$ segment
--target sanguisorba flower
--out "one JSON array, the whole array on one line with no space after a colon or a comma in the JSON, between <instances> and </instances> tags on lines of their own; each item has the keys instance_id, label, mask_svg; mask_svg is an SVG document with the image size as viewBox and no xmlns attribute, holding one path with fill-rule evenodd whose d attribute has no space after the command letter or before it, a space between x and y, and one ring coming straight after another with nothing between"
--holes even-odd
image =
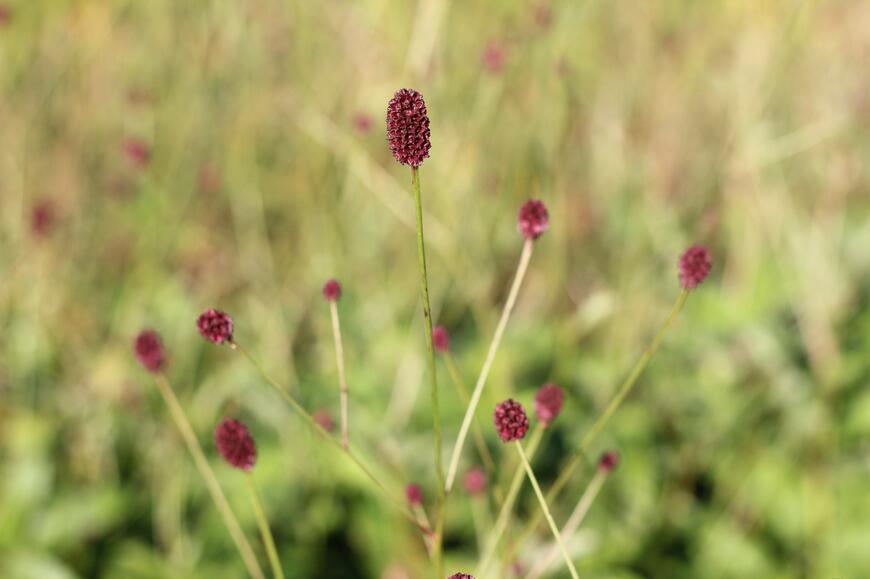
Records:
<instances>
[{"instance_id":1,"label":"sanguisorba flower","mask_svg":"<svg viewBox=\"0 0 870 579\"><path fill-rule=\"evenodd\" d=\"M255 464L257 454L255 442L247 428L242 422L232 419L225 419L217 425L214 435L217 448L221 455L230 466L249 472Z\"/></svg>"},{"instance_id":2,"label":"sanguisorba flower","mask_svg":"<svg viewBox=\"0 0 870 579\"><path fill-rule=\"evenodd\" d=\"M233 338L233 323L232 319L228 314L216 309L208 309L200 315L197 321L197 327L200 334L206 339L216 344L222 344L226 342L231 342Z\"/></svg>"},{"instance_id":3,"label":"sanguisorba flower","mask_svg":"<svg viewBox=\"0 0 870 579\"><path fill-rule=\"evenodd\" d=\"M141 332L134 341L134 350L136 357L141 365L151 373L155 373L161 370L165 362L165 352L159 336L156 331L148 329Z\"/></svg>"},{"instance_id":4,"label":"sanguisorba flower","mask_svg":"<svg viewBox=\"0 0 870 579\"><path fill-rule=\"evenodd\" d=\"M450 579L476 579L471 575L463 573L457 573L447 578Z\"/></svg>"},{"instance_id":5,"label":"sanguisorba flower","mask_svg":"<svg viewBox=\"0 0 870 579\"><path fill-rule=\"evenodd\" d=\"M518 231L528 240L535 240L548 230L549 226L549 216L548 211L544 203L538 200L532 199L523 204L518 213Z\"/></svg>"},{"instance_id":6,"label":"sanguisorba flower","mask_svg":"<svg viewBox=\"0 0 870 579\"><path fill-rule=\"evenodd\" d=\"M618 466L620 457L618 453L614 451L609 451L602 454L599 460L598 467L603 473L608 473L615 469Z\"/></svg>"},{"instance_id":7,"label":"sanguisorba flower","mask_svg":"<svg viewBox=\"0 0 870 579\"><path fill-rule=\"evenodd\" d=\"M335 279L329 279L324 285L322 289L322 293L325 299L330 302L336 302L340 299L342 291L340 283Z\"/></svg>"},{"instance_id":8,"label":"sanguisorba flower","mask_svg":"<svg viewBox=\"0 0 870 579\"><path fill-rule=\"evenodd\" d=\"M327 409L321 409L314 412L313 417L316 423L322 428L326 431L332 433L335 427L334 420L331 414Z\"/></svg>"},{"instance_id":9,"label":"sanguisorba flower","mask_svg":"<svg viewBox=\"0 0 870 579\"><path fill-rule=\"evenodd\" d=\"M509 442L523 439L529 428L529 421L525 411L522 405L511 398L497 405L494 414L494 423L500 437L503 442Z\"/></svg>"},{"instance_id":10,"label":"sanguisorba flower","mask_svg":"<svg viewBox=\"0 0 870 579\"><path fill-rule=\"evenodd\" d=\"M51 232L56 220L56 214L55 205L49 200L42 200L32 207L30 220L31 230L35 236L42 238L46 237Z\"/></svg>"},{"instance_id":11,"label":"sanguisorba flower","mask_svg":"<svg viewBox=\"0 0 870 579\"><path fill-rule=\"evenodd\" d=\"M433 348L440 353L445 353L449 351L450 347L450 340L448 332L444 326L436 326L432 331Z\"/></svg>"},{"instance_id":12,"label":"sanguisorba flower","mask_svg":"<svg viewBox=\"0 0 870 579\"><path fill-rule=\"evenodd\" d=\"M130 137L125 140L123 146L123 153L132 164L139 168L144 168L149 164L151 157L151 152L147 144L138 138Z\"/></svg>"},{"instance_id":13,"label":"sanguisorba flower","mask_svg":"<svg viewBox=\"0 0 870 579\"><path fill-rule=\"evenodd\" d=\"M475 467L466 473L463 483L465 490L469 495L476 496L485 493L487 484L487 479L482 467Z\"/></svg>"},{"instance_id":14,"label":"sanguisorba flower","mask_svg":"<svg viewBox=\"0 0 870 579\"><path fill-rule=\"evenodd\" d=\"M409 503L413 506L418 506L422 504L423 500L423 495L421 487L417 484L411 483L406 486L406 497Z\"/></svg>"},{"instance_id":15,"label":"sanguisorba flower","mask_svg":"<svg viewBox=\"0 0 870 579\"><path fill-rule=\"evenodd\" d=\"M387 136L390 149L397 162L416 168L428 157L431 146L430 139L429 119L425 102L421 94L417 90L403 88L396 92L393 98L389 102L386 116Z\"/></svg>"},{"instance_id":16,"label":"sanguisorba flower","mask_svg":"<svg viewBox=\"0 0 870 579\"><path fill-rule=\"evenodd\" d=\"M711 270L712 262L710 253L705 247L697 246L691 246L680 257L678 266L680 283L683 288L687 290L692 290L702 283L706 278Z\"/></svg>"},{"instance_id":17,"label":"sanguisorba flower","mask_svg":"<svg viewBox=\"0 0 870 579\"><path fill-rule=\"evenodd\" d=\"M560 413L563 405L564 395L562 388L554 384L546 384L538 390L535 399L535 410L537 419L547 425L556 419Z\"/></svg>"}]
</instances>

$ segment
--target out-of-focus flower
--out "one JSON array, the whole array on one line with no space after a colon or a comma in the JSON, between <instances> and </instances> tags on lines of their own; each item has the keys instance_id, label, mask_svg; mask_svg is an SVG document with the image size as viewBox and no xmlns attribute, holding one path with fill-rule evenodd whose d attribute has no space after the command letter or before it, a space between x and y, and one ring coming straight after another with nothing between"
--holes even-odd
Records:
<instances>
[{"instance_id":1,"label":"out-of-focus flower","mask_svg":"<svg viewBox=\"0 0 870 579\"><path fill-rule=\"evenodd\" d=\"M219 344L232 341L233 335L233 322L231 317L222 311L215 309L208 309L200 315L197 321L197 327L200 334L206 339L214 343Z\"/></svg>"},{"instance_id":2,"label":"out-of-focus flower","mask_svg":"<svg viewBox=\"0 0 870 579\"><path fill-rule=\"evenodd\" d=\"M483 494L486 491L487 481L486 475L481 467L475 467L466 473L463 481L466 492L470 495L474 496Z\"/></svg>"},{"instance_id":3,"label":"out-of-focus flower","mask_svg":"<svg viewBox=\"0 0 870 579\"><path fill-rule=\"evenodd\" d=\"M535 408L537 419L544 423L548 424L557 418L561 411L563 405L564 395L562 388L554 384L546 384L538 390L535 400Z\"/></svg>"},{"instance_id":4,"label":"out-of-focus flower","mask_svg":"<svg viewBox=\"0 0 870 579\"><path fill-rule=\"evenodd\" d=\"M692 290L702 283L708 275L711 269L712 263L710 253L706 248L698 246L692 246L685 251L680 258L678 266L680 283L683 288L687 290Z\"/></svg>"},{"instance_id":5,"label":"out-of-focus flower","mask_svg":"<svg viewBox=\"0 0 870 579\"><path fill-rule=\"evenodd\" d=\"M499 435L503 442L509 442L522 439L528 431L529 423L526 413L522 405L512 399L509 399L496 406L494 417L494 423Z\"/></svg>"},{"instance_id":6,"label":"out-of-focus flower","mask_svg":"<svg viewBox=\"0 0 870 579\"><path fill-rule=\"evenodd\" d=\"M518 230L527 240L535 240L548 230L549 226L549 215L546 207L543 202L536 200L530 200L522 205L518 213Z\"/></svg>"},{"instance_id":7,"label":"out-of-focus flower","mask_svg":"<svg viewBox=\"0 0 870 579\"><path fill-rule=\"evenodd\" d=\"M336 302L340 299L342 291L340 283L334 279L329 279L324 285L322 289L322 294L327 301Z\"/></svg>"},{"instance_id":8,"label":"out-of-focus flower","mask_svg":"<svg viewBox=\"0 0 870 579\"><path fill-rule=\"evenodd\" d=\"M432 332L433 346L436 351L440 353L445 353L449 351L450 347L450 340L449 335L445 327L439 325L434 328Z\"/></svg>"},{"instance_id":9,"label":"out-of-focus flower","mask_svg":"<svg viewBox=\"0 0 870 579\"><path fill-rule=\"evenodd\" d=\"M227 463L236 468L246 471L251 471L256 461L257 453L255 443L246 426L239 421L232 419L225 419L215 428L215 443L220 453Z\"/></svg>"},{"instance_id":10,"label":"out-of-focus flower","mask_svg":"<svg viewBox=\"0 0 870 579\"><path fill-rule=\"evenodd\" d=\"M161 370L165 361L165 353L159 336L156 331L148 329L141 332L134 341L134 351L137 359L142 366L150 372L155 373Z\"/></svg>"}]
</instances>

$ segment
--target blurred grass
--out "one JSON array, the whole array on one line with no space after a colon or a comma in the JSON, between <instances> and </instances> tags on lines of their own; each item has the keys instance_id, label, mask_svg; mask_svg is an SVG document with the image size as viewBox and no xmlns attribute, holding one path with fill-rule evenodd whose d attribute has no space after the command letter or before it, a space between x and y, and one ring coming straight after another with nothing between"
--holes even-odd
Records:
<instances>
[{"instance_id":1,"label":"blurred grass","mask_svg":"<svg viewBox=\"0 0 870 579\"><path fill-rule=\"evenodd\" d=\"M218 418L228 413L250 422L262 453L255 476L264 495L288 577L419 577L428 569L421 540L387 509L356 471L305 431L238 357L202 342L192 324L201 309L217 305L235 315L238 338L311 408L338 408L327 308L318 294L323 281L334 274L346 287L341 307L350 385L353 435L397 492L411 479L435 496L427 397L420 394L423 366L409 174L390 160L381 124L386 101L402 85L423 91L432 117L433 151L421 172L430 241L433 306L453 335L454 352L468 382L476 376L518 256L515 211L523 200L538 196L551 207L551 230L542 238L480 409L482 418L508 393L528 404L540 383L555 380L568 390L568 407L537 462L545 486L615 389L676 296L675 256L692 241L709 245L715 258L714 275L695 294L632 398L605 431L595 451L616 447L625 457L574 543L582 576L592 578L863 577L870 568L868 481L870 421L870 197L868 193L870 4L854 1L653 0L648 2L352 2L4 0L10 17L0 27L0 576L12 579L240 577L244 570L150 382L130 354L131 339L144 325L159 329L170 352L170 377L205 444ZM447 537L449 568L472 567L477 558L469 506L460 493L452 498ZM240 478L216 462L219 477L250 536L257 536ZM447 443L458 430L463 411L442 369ZM582 474L553 512L564 521L589 474ZM145 143L152 155L143 167L123 154L130 138ZM504 69L489 72L480 56L491 43L504 51ZM31 215L44 202L55 218L44 234L33 232ZM527 488L519 512L536 508Z\"/></svg>"}]
</instances>

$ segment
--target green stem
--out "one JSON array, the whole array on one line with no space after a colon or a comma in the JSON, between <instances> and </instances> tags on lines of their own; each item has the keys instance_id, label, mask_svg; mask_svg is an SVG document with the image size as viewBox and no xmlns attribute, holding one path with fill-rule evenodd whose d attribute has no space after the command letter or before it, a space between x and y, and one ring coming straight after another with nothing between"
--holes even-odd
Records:
<instances>
[{"instance_id":1,"label":"green stem","mask_svg":"<svg viewBox=\"0 0 870 579\"><path fill-rule=\"evenodd\" d=\"M541 509L548 523L561 552L571 575L573 579L580 579L572 560L565 547L561 537L560 533L550 512L545 499L529 462L522 447L521 441L517 440L515 444L523 466L525 469L540 504Z\"/></svg>"},{"instance_id":2,"label":"green stem","mask_svg":"<svg viewBox=\"0 0 870 579\"><path fill-rule=\"evenodd\" d=\"M591 444L634 387L639 377L659 347L664 336L685 304L689 294L688 290L682 290L670 312L659 329L654 338L635 365L615 396L581 441L578 451L561 473L548 492L546 498L548 502L553 502L564 487L569 481L573 473L586 457ZM540 522L540 515L536 515L530 522L521 536L521 541L531 535L535 530Z\"/></svg>"},{"instance_id":3,"label":"green stem","mask_svg":"<svg viewBox=\"0 0 870 579\"><path fill-rule=\"evenodd\" d=\"M290 406L318 435L348 457L379 490L394 508L400 512L403 516L417 526L417 522L412 512L388 490L385 486L362 462L350 449L346 448L318 423L299 402L267 374L256 360L241 346L236 341L229 343L230 348L240 353L255 369L260 375ZM428 529L420 529L424 532L428 532Z\"/></svg>"},{"instance_id":4,"label":"green stem","mask_svg":"<svg viewBox=\"0 0 870 579\"><path fill-rule=\"evenodd\" d=\"M166 377L162 374L156 374L155 378L160 392L187 446L196 467L204 481L213 501L219 512L237 548L250 575L255 579L265 579L263 572L232 510L227 501L214 473L209 464L194 432Z\"/></svg>"},{"instance_id":5,"label":"green stem","mask_svg":"<svg viewBox=\"0 0 870 579\"><path fill-rule=\"evenodd\" d=\"M524 470L522 464L518 464L514 474L507 495L498 515L496 522L490 533L477 575L481 577L485 577L500 540L508 525L512 511L524 479ZM541 441L546 427L539 421L530 436L526 451L530 459L534 457Z\"/></svg>"},{"instance_id":6,"label":"green stem","mask_svg":"<svg viewBox=\"0 0 870 579\"><path fill-rule=\"evenodd\" d=\"M265 545L275 579L284 579L284 576L271 531L255 486L252 475L247 472L245 477L256 519L260 529L261 535Z\"/></svg>"},{"instance_id":7,"label":"green stem","mask_svg":"<svg viewBox=\"0 0 870 579\"><path fill-rule=\"evenodd\" d=\"M481 429L479 423L475 421L472 427L472 433L482 461L488 474L492 479L495 474L495 464L491 454L487 446ZM443 357L445 365L461 399L466 406L470 403L470 397L459 372L451 353L448 350Z\"/></svg>"},{"instance_id":8,"label":"green stem","mask_svg":"<svg viewBox=\"0 0 870 579\"><path fill-rule=\"evenodd\" d=\"M436 369L432 333L433 326L430 305L424 234L422 204L419 171L417 167L412 167L412 182L416 211L416 222L419 271L420 275L422 302L428 359L428 370L430 377L431 403L433 423L435 462L435 469L439 487L437 510L435 514L436 522L435 536L433 543L433 553L438 578L443 577L443 559L442 554L443 532L446 504L446 497L444 471L442 461L442 439Z\"/></svg>"},{"instance_id":9,"label":"green stem","mask_svg":"<svg viewBox=\"0 0 870 579\"><path fill-rule=\"evenodd\" d=\"M347 384L340 323L336 301L330 301L329 303L338 371L339 376L340 398L340 410L341 424L342 444L345 449L349 449L348 407L348 388Z\"/></svg>"}]
</instances>

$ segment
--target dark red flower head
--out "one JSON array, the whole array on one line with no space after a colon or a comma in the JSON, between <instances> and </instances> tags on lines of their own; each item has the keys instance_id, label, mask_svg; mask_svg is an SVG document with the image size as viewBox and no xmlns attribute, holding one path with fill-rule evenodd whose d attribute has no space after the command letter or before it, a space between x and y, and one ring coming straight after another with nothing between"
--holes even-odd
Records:
<instances>
[{"instance_id":1,"label":"dark red flower head","mask_svg":"<svg viewBox=\"0 0 870 579\"><path fill-rule=\"evenodd\" d=\"M340 299L342 290L340 283L334 279L329 279L324 285L322 289L322 294L327 301L336 302Z\"/></svg>"},{"instance_id":2,"label":"dark red flower head","mask_svg":"<svg viewBox=\"0 0 870 579\"><path fill-rule=\"evenodd\" d=\"M543 202L536 200L529 200L521 206L518 215L518 229L523 236L528 240L535 240L548 230L549 226L549 217L547 209Z\"/></svg>"},{"instance_id":3,"label":"dark red flower head","mask_svg":"<svg viewBox=\"0 0 870 579\"><path fill-rule=\"evenodd\" d=\"M441 326L436 326L432 332L433 346L436 351L440 353L445 353L449 351L450 347L450 340L449 335L445 327Z\"/></svg>"},{"instance_id":4,"label":"dark red flower head","mask_svg":"<svg viewBox=\"0 0 870 579\"><path fill-rule=\"evenodd\" d=\"M233 336L233 322L231 317L222 311L214 309L208 309L197 319L197 326L200 333L205 339L217 344L221 344L232 340Z\"/></svg>"},{"instance_id":5,"label":"dark red flower head","mask_svg":"<svg viewBox=\"0 0 870 579\"><path fill-rule=\"evenodd\" d=\"M712 265L710 253L706 248L698 246L692 246L685 251L680 258L679 263L679 278L682 287L687 290L692 290L702 283L709 273Z\"/></svg>"},{"instance_id":6,"label":"dark red flower head","mask_svg":"<svg viewBox=\"0 0 870 579\"><path fill-rule=\"evenodd\" d=\"M409 503L413 506L418 506L422 504L423 500L423 495L421 487L416 484L411 483L406 486L406 496Z\"/></svg>"},{"instance_id":7,"label":"dark red flower head","mask_svg":"<svg viewBox=\"0 0 870 579\"><path fill-rule=\"evenodd\" d=\"M421 94L414 89L400 89L388 104L386 119L388 143L391 151L398 162L413 167L419 167L428 156L431 147L430 138L429 119L425 103Z\"/></svg>"},{"instance_id":8,"label":"dark red flower head","mask_svg":"<svg viewBox=\"0 0 870 579\"><path fill-rule=\"evenodd\" d=\"M486 475L481 467L476 467L466 473L463 481L466 492L471 495L479 495L485 493L486 489L487 481Z\"/></svg>"},{"instance_id":9,"label":"dark red flower head","mask_svg":"<svg viewBox=\"0 0 870 579\"><path fill-rule=\"evenodd\" d=\"M529 422L525 411L522 405L512 399L509 399L496 406L494 417L494 423L503 442L509 442L522 439L528 430Z\"/></svg>"},{"instance_id":10,"label":"dark red flower head","mask_svg":"<svg viewBox=\"0 0 870 579\"><path fill-rule=\"evenodd\" d=\"M620 458L618 453L614 451L610 451L603 454L600 458L598 467L603 473L608 473L615 469L618 465Z\"/></svg>"},{"instance_id":11,"label":"dark red flower head","mask_svg":"<svg viewBox=\"0 0 870 579\"><path fill-rule=\"evenodd\" d=\"M126 157L138 168L143 168L147 166L151 157L151 151L145 142L136 138L129 138L124 142L123 151Z\"/></svg>"},{"instance_id":12,"label":"dark red flower head","mask_svg":"<svg viewBox=\"0 0 870 579\"><path fill-rule=\"evenodd\" d=\"M535 408L537 419L543 423L548 424L556 419L560 413L563 405L564 395L562 388L554 384L546 384L538 390L535 400Z\"/></svg>"},{"instance_id":13,"label":"dark red flower head","mask_svg":"<svg viewBox=\"0 0 870 579\"><path fill-rule=\"evenodd\" d=\"M12 13L10 8L4 4L0 4L0 26L5 26L11 21L12 17Z\"/></svg>"},{"instance_id":14,"label":"dark red flower head","mask_svg":"<svg viewBox=\"0 0 870 579\"><path fill-rule=\"evenodd\" d=\"M35 236L42 238L47 236L51 231L56 220L56 213L54 204L48 200L42 200L32 207L31 214L31 230Z\"/></svg>"},{"instance_id":15,"label":"dark red flower head","mask_svg":"<svg viewBox=\"0 0 870 579\"><path fill-rule=\"evenodd\" d=\"M330 433L334 431L334 420L330 412L324 409L321 409L314 412L313 417L315 421L319 426L325 430Z\"/></svg>"},{"instance_id":16,"label":"dark red flower head","mask_svg":"<svg viewBox=\"0 0 870 579\"><path fill-rule=\"evenodd\" d=\"M253 467L256 461L257 452L255 443L246 426L239 421L232 419L225 419L215 428L215 443L218 450L227 463L236 468L249 472Z\"/></svg>"},{"instance_id":17,"label":"dark red flower head","mask_svg":"<svg viewBox=\"0 0 870 579\"><path fill-rule=\"evenodd\" d=\"M476 579L471 575L463 573L457 573L447 578L450 579Z\"/></svg>"},{"instance_id":18,"label":"dark red flower head","mask_svg":"<svg viewBox=\"0 0 870 579\"><path fill-rule=\"evenodd\" d=\"M134 343L134 352L140 364L148 371L154 373L158 372L162 367L165 361L165 353L159 335L154 331L149 329L141 332L137 337Z\"/></svg>"}]
</instances>

